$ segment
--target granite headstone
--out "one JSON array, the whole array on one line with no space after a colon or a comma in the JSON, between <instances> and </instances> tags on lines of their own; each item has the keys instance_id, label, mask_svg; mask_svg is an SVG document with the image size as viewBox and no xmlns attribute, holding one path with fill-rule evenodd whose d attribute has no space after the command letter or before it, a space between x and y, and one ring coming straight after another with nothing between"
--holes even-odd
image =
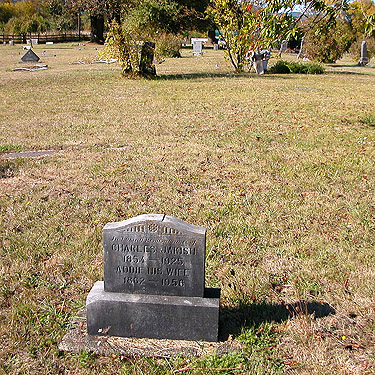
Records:
<instances>
[{"instance_id":1,"label":"granite headstone","mask_svg":"<svg viewBox=\"0 0 375 375\"><path fill-rule=\"evenodd\" d=\"M279 51L280 54L285 52L287 50L288 46L288 41L286 40L282 40Z\"/></svg>"},{"instance_id":2,"label":"granite headstone","mask_svg":"<svg viewBox=\"0 0 375 375\"><path fill-rule=\"evenodd\" d=\"M367 47L367 42L365 41L364 40L361 44L361 55L359 63L359 65L364 66L368 64L369 62Z\"/></svg>"},{"instance_id":3,"label":"granite headstone","mask_svg":"<svg viewBox=\"0 0 375 375\"><path fill-rule=\"evenodd\" d=\"M202 54L202 51L203 45L202 41L193 41L193 55L197 56L198 55Z\"/></svg>"},{"instance_id":4,"label":"granite headstone","mask_svg":"<svg viewBox=\"0 0 375 375\"><path fill-rule=\"evenodd\" d=\"M219 299L220 289L204 289L205 273L205 229L170 216L159 214L149 214L139 216L120 222L106 224L103 230L104 270L104 282L96 282L88 296L86 304L88 331L90 335L104 335L130 337L161 338L192 340L217 341L218 333Z\"/></svg>"},{"instance_id":5,"label":"granite headstone","mask_svg":"<svg viewBox=\"0 0 375 375\"><path fill-rule=\"evenodd\" d=\"M38 62L40 58L30 49L29 49L21 59L24 62Z\"/></svg>"},{"instance_id":6,"label":"granite headstone","mask_svg":"<svg viewBox=\"0 0 375 375\"><path fill-rule=\"evenodd\" d=\"M297 59L301 59L302 58L303 60L304 55L305 51L304 53L305 45L305 39L303 36L301 39L300 47L297 57Z\"/></svg>"},{"instance_id":7,"label":"granite headstone","mask_svg":"<svg viewBox=\"0 0 375 375\"><path fill-rule=\"evenodd\" d=\"M141 72L146 75L149 76L155 76L156 74L156 69L154 63L153 65L155 47L155 43L153 42L145 42L142 47L139 67Z\"/></svg>"}]
</instances>

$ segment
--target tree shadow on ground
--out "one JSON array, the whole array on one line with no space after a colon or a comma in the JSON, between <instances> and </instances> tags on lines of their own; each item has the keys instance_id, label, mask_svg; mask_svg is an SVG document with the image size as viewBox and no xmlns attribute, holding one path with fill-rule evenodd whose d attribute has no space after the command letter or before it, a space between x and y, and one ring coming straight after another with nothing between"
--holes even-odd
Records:
<instances>
[{"instance_id":1,"label":"tree shadow on ground","mask_svg":"<svg viewBox=\"0 0 375 375\"><path fill-rule=\"evenodd\" d=\"M166 74L160 75L156 77L156 80L185 80L203 78L233 78L248 77L249 75L250 74L243 73L235 74L237 73L220 72L222 73L216 72L218 73L202 72L196 72L196 73L174 74Z\"/></svg>"},{"instance_id":2,"label":"tree shadow on ground","mask_svg":"<svg viewBox=\"0 0 375 375\"><path fill-rule=\"evenodd\" d=\"M232 73L225 72L219 73L220 72L214 73L205 72L207 73L200 72L202 73L197 73L175 74L166 74L160 75L155 78L157 80L185 80L206 78L249 78L256 79L275 78L275 74L269 74L261 75L249 73L243 72L245 73L236 73L232 72ZM286 75L283 76L277 75L278 78L286 79L291 78Z\"/></svg>"},{"instance_id":3,"label":"tree shadow on ground","mask_svg":"<svg viewBox=\"0 0 375 375\"><path fill-rule=\"evenodd\" d=\"M371 76L375 74L372 72L351 71L350 71L329 70L325 72L328 74L350 75L367 76ZM329 65L330 67L337 68L343 67L343 68L347 67L348 68L355 68L355 66L335 65Z\"/></svg>"},{"instance_id":4,"label":"tree shadow on ground","mask_svg":"<svg viewBox=\"0 0 375 375\"><path fill-rule=\"evenodd\" d=\"M287 304L269 304L265 303L244 305L236 308L222 308L220 312L220 330L219 334L220 340L226 340L230 335L237 336L245 326L254 326L256 327L265 322L274 322L279 323L298 315L310 315L315 318L321 318L326 316L336 314L335 309L327 303L322 303L315 301L298 301L298 302Z\"/></svg>"},{"instance_id":5,"label":"tree shadow on ground","mask_svg":"<svg viewBox=\"0 0 375 375\"><path fill-rule=\"evenodd\" d=\"M350 68L361 68L361 66L357 64L338 64L332 63L334 64L327 64L327 66L332 67L336 67L343 68L341 67Z\"/></svg>"}]
</instances>

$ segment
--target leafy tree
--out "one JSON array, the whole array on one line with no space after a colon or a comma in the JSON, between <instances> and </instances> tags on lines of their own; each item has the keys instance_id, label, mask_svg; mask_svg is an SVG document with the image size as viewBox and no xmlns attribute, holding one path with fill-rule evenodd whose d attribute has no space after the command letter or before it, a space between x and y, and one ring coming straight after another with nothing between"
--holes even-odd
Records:
<instances>
[{"instance_id":1,"label":"leafy tree","mask_svg":"<svg viewBox=\"0 0 375 375\"><path fill-rule=\"evenodd\" d=\"M370 15L375 13L375 8L371 0L360 0L349 4L344 11L336 15L335 22L327 25L324 19L321 19L319 15L314 18L318 22L311 26L312 18L308 19L304 24L307 56L311 59L326 63L331 63L342 57L344 53L348 51L351 45L355 43L356 45L365 38L368 27L368 20Z\"/></svg>"},{"instance_id":2,"label":"leafy tree","mask_svg":"<svg viewBox=\"0 0 375 375\"><path fill-rule=\"evenodd\" d=\"M370 58L375 55L375 4L370 0L357 0L350 4L350 9L349 7L348 14L349 20L356 38L355 42L350 47L349 51L354 61L359 61L360 57L361 44L363 40L367 40L367 46L368 54Z\"/></svg>"},{"instance_id":3,"label":"leafy tree","mask_svg":"<svg viewBox=\"0 0 375 375\"><path fill-rule=\"evenodd\" d=\"M370 14L372 15L368 15L366 18L365 32L369 35L375 36L375 14Z\"/></svg>"},{"instance_id":4,"label":"leafy tree","mask_svg":"<svg viewBox=\"0 0 375 375\"><path fill-rule=\"evenodd\" d=\"M275 41L283 39L288 39L297 35L303 31L300 28L300 21L305 17L311 16L313 25L319 19L324 26L334 24L336 15L346 6L345 0L338 3L328 4L321 0L216 0L211 0L207 13L217 26L227 46L226 53L236 71L242 71L246 62L245 54L250 50L258 50L269 48ZM304 9L298 19L294 18L292 13L296 7L303 5Z\"/></svg>"},{"instance_id":5,"label":"leafy tree","mask_svg":"<svg viewBox=\"0 0 375 375\"><path fill-rule=\"evenodd\" d=\"M212 22L205 17L205 13L207 8L209 4L209 0L174 0L179 6L179 11L178 22L180 31L182 30L186 31L193 30L208 30L213 28Z\"/></svg>"},{"instance_id":6,"label":"leafy tree","mask_svg":"<svg viewBox=\"0 0 375 375\"><path fill-rule=\"evenodd\" d=\"M78 20L77 11L71 7L69 3L65 0L38 0L39 6L42 9L46 19L47 19L51 29L55 30L62 31L72 30L77 28L77 18Z\"/></svg>"},{"instance_id":7,"label":"leafy tree","mask_svg":"<svg viewBox=\"0 0 375 375\"><path fill-rule=\"evenodd\" d=\"M15 14L15 7L13 3L7 2L2 2L4 3L0 3L0 28L4 28L4 26Z\"/></svg>"},{"instance_id":8,"label":"leafy tree","mask_svg":"<svg viewBox=\"0 0 375 375\"><path fill-rule=\"evenodd\" d=\"M368 29L371 25L371 17L375 15L375 6L371 0L358 0L351 3L350 4L346 13L347 20L350 24L354 34L357 36L361 36L365 34L371 35L371 32L368 33Z\"/></svg>"},{"instance_id":9,"label":"leafy tree","mask_svg":"<svg viewBox=\"0 0 375 375\"><path fill-rule=\"evenodd\" d=\"M115 21L111 23L106 41L106 46L102 56L109 57L114 57L118 59L123 69L123 73L129 76L150 76L150 71L144 71L140 62L142 49L146 42L150 42L161 33L171 33L179 31L178 17L180 8L176 2L165 0L142 0L122 9L122 13L121 24ZM156 73L152 69L151 74Z\"/></svg>"},{"instance_id":10,"label":"leafy tree","mask_svg":"<svg viewBox=\"0 0 375 375\"><path fill-rule=\"evenodd\" d=\"M334 63L343 56L344 52L348 51L349 47L356 39L349 24L344 19L338 19L333 27L325 27L321 25L319 29L315 28L308 30L305 34L305 44L306 54L309 59L318 61L324 63Z\"/></svg>"},{"instance_id":11,"label":"leafy tree","mask_svg":"<svg viewBox=\"0 0 375 375\"><path fill-rule=\"evenodd\" d=\"M0 19L4 24L3 28L7 31L13 33L23 35L25 40L25 35L32 32L42 32L48 29L49 25L48 21L43 13L43 8L39 6L38 2L34 1L21 1L14 4L9 2L3 3L0 9Z\"/></svg>"},{"instance_id":12,"label":"leafy tree","mask_svg":"<svg viewBox=\"0 0 375 375\"><path fill-rule=\"evenodd\" d=\"M85 11L90 15L91 27L90 41L98 43L104 43L104 32L105 20L109 23L114 19L117 23L121 23L124 14L130 9L134 8L138 2L135 0L66 0L67 6L76 11Z\"/></svg>"},{"instance_id":13,"label":"leafy tree","mask_svg":"<svg viewBox=\"0 0 375 375\"><path fill-rule=\"evenodd\" d=\"M170 45L175 44L176 40L167 36L176 34L184 29L198 27L198 25L208 25L208 21L204 19L205 2L162 0L142 0L135 2L129 2L123 5L121 9L121 22L116 21L112 22L106 40L106 45L103 56L108 57L117 57L123 68L123 73L129 76L141 76L150 75L150 70L145 72L142 68L141 57L141 52L146 43L154 41L157 39L167 41ZM154 68L151 73L155 73Z\"/></svg>"},{"instance_id":14,"label":"leafy tree","mask_svg":"<svg viewBox=\"0 0 375 375\"><path fill-rule=\"evenodd\" d=\"M350 7L348 13L350 17L351 23L355 29L358 34L366 35L370 37L375 37L375 4L370 0L357 0L350 4Z\"/></svg>"},{"instance_id":15,"label":"leafy tree","mask_svg":"<svg viewBox=\"0 0 375 375\"><path fill-rule=\"evenodd\" d=\"M98 43L104 43L104 19L107 8L107 1L91 0L70 0L64 1L65 3L65 7L69 8L71 12L72 11L77 13L83 11L89 12L91 24L91 28L90 41Z\"/></svg>"}]
</instances>

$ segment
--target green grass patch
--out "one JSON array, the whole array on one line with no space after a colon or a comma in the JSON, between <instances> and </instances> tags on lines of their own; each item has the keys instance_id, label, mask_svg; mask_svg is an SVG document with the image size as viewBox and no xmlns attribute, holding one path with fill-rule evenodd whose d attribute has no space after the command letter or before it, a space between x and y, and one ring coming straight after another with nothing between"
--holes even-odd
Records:
<instances>
[{"instance_id":1,"label":"green grass patch","mask_svg":"<svg viewBox=\"0 0 375 375\"><path fill-rule=\"evenodd\" d=\"M21 151L24 148L20 145L16 145L6 144L1 145L0 143L0 153L17 152Z\"/></svg>"},{"instance_id":2,"label":"green grass patch","mask_svg":"<svg viewBox=\"0 0 375 375\"><path fill-rule=\"evenodd\" d=\"M375 115L370 114L361 118L360 121L362 124L367 125L373 127L375 127Z\"/></svg>"}]
</instances>

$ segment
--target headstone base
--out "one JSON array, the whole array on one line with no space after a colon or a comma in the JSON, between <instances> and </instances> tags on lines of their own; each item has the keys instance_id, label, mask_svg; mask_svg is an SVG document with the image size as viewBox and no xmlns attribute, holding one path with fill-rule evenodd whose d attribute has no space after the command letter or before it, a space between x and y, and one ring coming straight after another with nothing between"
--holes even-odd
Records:
<instances>
[{"instance_id":1,"label":"headstone base","mask_svg":"<svg viewBox=\"0 0 375 375\"><path fill-rule=\"evenodd\" d=\"M191 341L180 340L160 339L131 338L104 336L91 336L87 334L86 325L86 309L84 308L78 312L71 320L69 329L58 345L59 350L77 354L83 351L92 353L103 356L122 356L132 358L143 358L147 357L156 358L169 358L177 355L187 357L203 357L211 355L219 356L229 354L238 353L242 353L243 348L243 344L234 339L230 336L227 341L215 342Z\"/></svg>"},{"instance_id":2,"label":"headstone base","mask_svg":"<svg viewBox=\"0 0 375 375\"><path fill-rule=\"evenodd\" d=\"M111 336L147 338L206 341L218 341L219 305L220 289L205 289L205 298L197 297L190 297L132 294L109 292L104 292L104 281L97 281L89 293L86 302L87 329L89 335L107 335Z\"/></svg>"}]
</instances>

